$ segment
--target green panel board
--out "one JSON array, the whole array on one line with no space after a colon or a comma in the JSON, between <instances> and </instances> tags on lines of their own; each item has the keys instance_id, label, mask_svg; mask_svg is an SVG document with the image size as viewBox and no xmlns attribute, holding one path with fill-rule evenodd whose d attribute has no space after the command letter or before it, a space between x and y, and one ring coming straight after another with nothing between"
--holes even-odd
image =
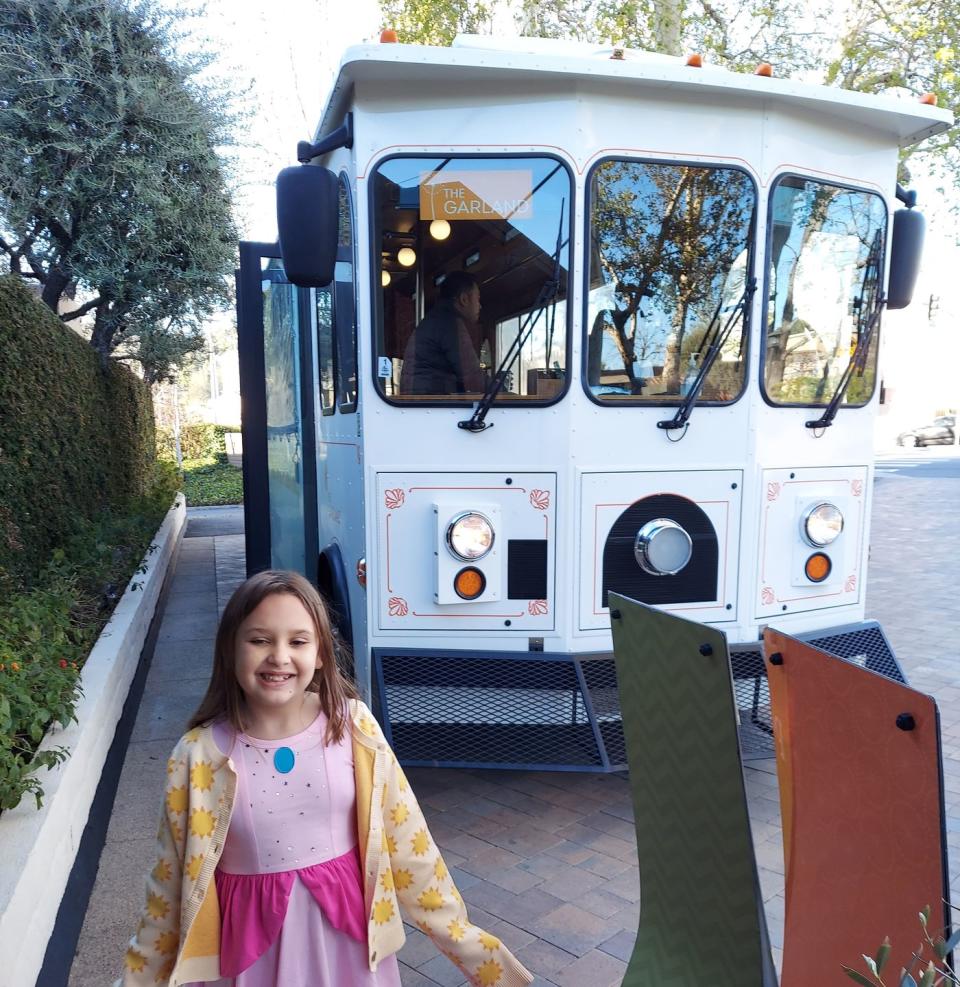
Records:
<instances>
[{"instance_id":1,"label":"green panel board","mask_svg":"<svg viewBox=\"0 0 960 987\"><path fill-rule=\"evenodd\" d=\"M622 984L626 987L776 987L777 980L770 953L749 823L740 755L732 681L725 637L718 631L614 594L610 594L611 621L636 827L641 885L641 913L636 944Z\"/></svg>"}]
</instances>

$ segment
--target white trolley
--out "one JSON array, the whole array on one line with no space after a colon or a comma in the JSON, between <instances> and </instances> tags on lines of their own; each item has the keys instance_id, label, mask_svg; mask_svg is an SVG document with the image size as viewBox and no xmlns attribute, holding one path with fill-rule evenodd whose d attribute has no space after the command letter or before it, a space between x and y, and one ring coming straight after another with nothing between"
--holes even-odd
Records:
<instances>
[{"instance_id":1,"label":"white trolley","mask_svg":"<svg viewBox=\"0 0 960 987\"><path fill-rule=\"evenodd\" d=\"M758 632L770 625L902 678L879 626L864 620L880 312L910 302L923 221L896 180L898 149L946 129L952 116L931 105L686 64L683 59L553 42L462 37L449 49L379 43L347 50L316 135L278 180L279 245L243 243L238 285L248 568L294 567L318 582L335 608L349 669L373 700L404 763L609 770L625 765L606 599L609 589L721 629L731 643L745 754L767 754L771 728Z\"/></svg>"}]
</instances>

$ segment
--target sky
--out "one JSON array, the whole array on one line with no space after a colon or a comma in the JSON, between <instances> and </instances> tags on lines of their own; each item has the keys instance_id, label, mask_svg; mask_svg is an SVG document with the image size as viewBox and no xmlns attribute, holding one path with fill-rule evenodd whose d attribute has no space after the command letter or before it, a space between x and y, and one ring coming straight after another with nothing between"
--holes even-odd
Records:
<instances>
[{"instance_id":1,"label":"sky","mask_svg":"<svg viewBox=\"0 0 960 987\"><path fill-rule=\"evenodd\" d=\"M279 169L296 163L296 143L312 137L345 47L379 37L380 15L377 0L275 0L274 4L242 0L207 0L205 17L198 26L206 40L200 42L218 53L218 70L228 75L238 87L250 86L245 105L251 113L245 129L245 146L238 154L240 186L236 213L243 239L271 242L276 239L273 182Z\"/></svg>"}]
</instances>

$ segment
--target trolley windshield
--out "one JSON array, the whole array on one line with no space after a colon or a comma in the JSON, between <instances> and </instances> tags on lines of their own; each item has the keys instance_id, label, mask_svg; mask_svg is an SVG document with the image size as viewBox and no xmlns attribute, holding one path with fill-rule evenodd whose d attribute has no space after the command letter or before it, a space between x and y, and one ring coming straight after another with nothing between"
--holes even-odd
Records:
<instances>
[{"instance_id":1,"label":"trolley windshield","mask_svg":"<svg viewBox=\"0 0 960 987\"><path fill-rule=\"evenodd\" d=\"M741 304L751 272L750 246L756 208L756 192L750 177L736 169L608 159L595 168L590 183L590 276L585 326L586 381L589 395L598 402L614 404L667 404L682 401L699 376L703 357L710 349L718 329ZM746 360L746 316L739 313L702 381L700 403L733 402L743 390Z\"/></svg>"},{"instance_id":2,"label":"trolley windshield","mask_svg":"<svg viewBox=\"0 0 960 987\"><path fill-rule=\"evenodd\" d=\"M563 395L567 373L567 284L571 182L567 169L554 158L532 157L403 157L384 160L374 172L372 196L376 274L375 371L379 391L388 401L405 404L468 403L480 399L498 370L506 373L495 403L548 403ZM517 358L502 368L501 363L522 330L524 340ZM545 302L544 285L553 285Z\"/></svg>"},{"instance_id":3,"label":"trolley windshield","mask_svg":"<svg viewBox=\"0 0 960 987\"><path fill-rule=\"evenodd\" d=\"M878 303L886 224L886 205L879 195L790 175L777 181L771 195L769 242L770 269L764 359L764 385L767 398L776 405L822 405L830 402ZM862 405L871 398L876 377L878 333L874 333L842 400L845 405Z\"/></svg>"}]
</instances>

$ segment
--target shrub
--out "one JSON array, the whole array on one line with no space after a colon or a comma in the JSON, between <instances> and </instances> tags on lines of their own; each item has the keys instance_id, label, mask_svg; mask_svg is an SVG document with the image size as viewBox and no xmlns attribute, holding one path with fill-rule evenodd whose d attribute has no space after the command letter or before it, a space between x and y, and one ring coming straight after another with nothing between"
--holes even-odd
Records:
<instances>
[{"instance_id":1,"label":"shrub","mask_svg":"<svg viewBox=\"0 0 960 987\"><path fill-rule=\"evenodd\" d=\"M147 494L155 479L154 423L149 389L125 367L112 362L103 368L94 349L33 298L17 277L0 277L0 532L0 594L29 587L53 552L69 538L81 520L89 520Z\"/></svg>"},{"instance_id":2,"label":"shrub","mask_svg":"<svg viewBox=\"0 0 960 987\"><path fill-rule=\"evenodd\" d=\"M224 437L227 432L240 432L239 426L230 426L208 423L191 423L182 426L180 430L181 453L183 460L199 460L218 457L226 455L225 441ZM157 443L158 453L164 458L172 461L176 460L174 433L171 428L162 427L157 429Z\"/></svg>"}]
</instances>

